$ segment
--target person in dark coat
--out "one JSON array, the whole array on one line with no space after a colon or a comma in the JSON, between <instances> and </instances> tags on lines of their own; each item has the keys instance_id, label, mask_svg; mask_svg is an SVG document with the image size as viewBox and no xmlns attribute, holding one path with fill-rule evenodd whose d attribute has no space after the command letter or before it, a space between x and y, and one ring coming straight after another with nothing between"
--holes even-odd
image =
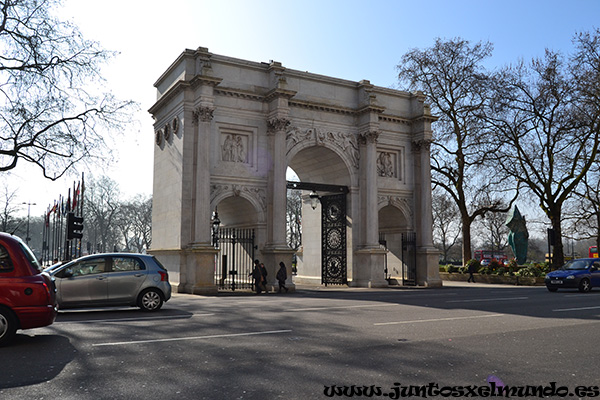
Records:
<instances>
[{"instance_id":1,"label":"person in dark coat","mask_svg":"<svg viewBox=\"0 0 600 400\"><path fill-rule=\"evenodd\" d=\"M260 263L260 266L259 266L262 277L262 281L261 282L262 286L262 290L264 290L267 294L268 292L268 290L266 286L267 282L267 277L268 273L264 264L265 263Z\"/></svg>"},{"instance_id":2,"label":"person in dark coat","mask_svg":"<svg viewBox=\"0 0 600 400\"><path fill-rule=\"evenodd\" d=\"M286 292L287 293L289 289L285 287L285 282L287 279L287 272L285 264L282 262L279 263L280 268L277 273L276 276L279 286L279 293L281 293L283 288Z\"/></svg>"},{"instance_id":3,"label":"person in dark coat","mask_svg":"<svg viewBox=\"0 0 600 400\"><path fill-rule=\"evenodd\" d=\"M262 291L262 286L263 275L261 271L260 264L259 260L257 258L254 262L254 267L252 271L249 276L253 277L254 283L254 288L256 292L256 294L260 294Z\"/></svg>"},{"instance_id":4,"label":"person in dark coat","mask_svg":"<svg viewBox=\"0 0 600 400\"><path fill-rule=\"evenodd\" d=\"M476 263L470 263L470 265L468 267L469 278L468 278L467 282L471 282L475 283L475 280L473 274L474 272L478 272L476 270L477 268Z\"/></svg>"}]
</instances>

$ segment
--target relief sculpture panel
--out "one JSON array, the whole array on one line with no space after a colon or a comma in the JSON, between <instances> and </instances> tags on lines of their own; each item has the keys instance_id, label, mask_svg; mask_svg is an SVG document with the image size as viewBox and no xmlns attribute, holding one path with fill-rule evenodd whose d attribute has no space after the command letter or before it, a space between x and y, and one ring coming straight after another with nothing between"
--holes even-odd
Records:
<instances>
[{"instance_id":1,"label":"relief sculpture panel","mask_svg":"<svg viewBox=\"0 0 600 400\"><path fill-rule=\"evenodd\" d=\"M247 135L239 134L226 133L222 134L221 156L221 160L226 162L247 163L247 155L248 139Z\"/></svg>"}]
</instances>

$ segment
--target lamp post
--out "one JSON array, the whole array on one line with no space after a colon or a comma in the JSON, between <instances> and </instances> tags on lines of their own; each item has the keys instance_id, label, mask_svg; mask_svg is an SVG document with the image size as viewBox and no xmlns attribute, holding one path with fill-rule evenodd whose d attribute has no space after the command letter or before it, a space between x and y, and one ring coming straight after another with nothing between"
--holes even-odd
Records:
<instances>
[{"instance_id":1,"label":"lamp post","mask_svg":"<svg viewBox=\"0 0 600 400\"><path fill-rule=\"evenodd\" d=\"M28 246L31 238L29 237L30 229L30 209L31 205L36 205L36 203L26 202L21 203L28 206L27 222L26 235L25 241Z\"/></svg>"},{"instance_id":2,"label":"lamp post","mask_svg":"<svg viewBox=\"0 0 600 400\"><path fill-rule=\"evenodd\" d=\"M219 235L219 227L221 222L218 216L217 208L215 206L215 210L212 215L211 220L212 238L214 247L218 247Z\"/></svg>"}]
</instances>

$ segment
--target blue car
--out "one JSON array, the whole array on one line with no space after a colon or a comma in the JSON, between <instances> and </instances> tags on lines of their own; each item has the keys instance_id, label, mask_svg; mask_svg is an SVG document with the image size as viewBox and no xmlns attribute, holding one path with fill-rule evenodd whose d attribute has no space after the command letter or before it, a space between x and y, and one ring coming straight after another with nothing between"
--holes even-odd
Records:
<instances>
[{"instance_id":1,"label":"blue car","mask_svg":"<svg viewBox=\"0 0 600 400\"><path fill-rule=\"evenodd\" d=\"M545 285L549 291L554 292L561 288L576 288L581 292L588 292L594 287L600 287L600 258L586 258L573 260L564 265L561 269L548 273L545 278Z\"/></svg>"}]
</instances>

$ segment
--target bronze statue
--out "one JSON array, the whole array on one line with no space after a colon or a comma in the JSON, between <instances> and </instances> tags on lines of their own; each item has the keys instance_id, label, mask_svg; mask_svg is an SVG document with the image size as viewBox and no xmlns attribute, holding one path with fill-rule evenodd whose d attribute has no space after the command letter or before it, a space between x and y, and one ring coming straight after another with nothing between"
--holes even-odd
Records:
<instances>
[{"instance_id":1,"label":"bronze statue","mask_svg":"<svg viewBox=\"0 0 600 400\"><path fill-rule=\"evenodd\" d=\"M508 242L514 253L517 262L520 266L525 263L527 258L528 240L529 235L526 226L526 221L519 211L516 205L509 211L505 225L509 227L510 231L508 238Z\"/></svg>"}]
</instances>

